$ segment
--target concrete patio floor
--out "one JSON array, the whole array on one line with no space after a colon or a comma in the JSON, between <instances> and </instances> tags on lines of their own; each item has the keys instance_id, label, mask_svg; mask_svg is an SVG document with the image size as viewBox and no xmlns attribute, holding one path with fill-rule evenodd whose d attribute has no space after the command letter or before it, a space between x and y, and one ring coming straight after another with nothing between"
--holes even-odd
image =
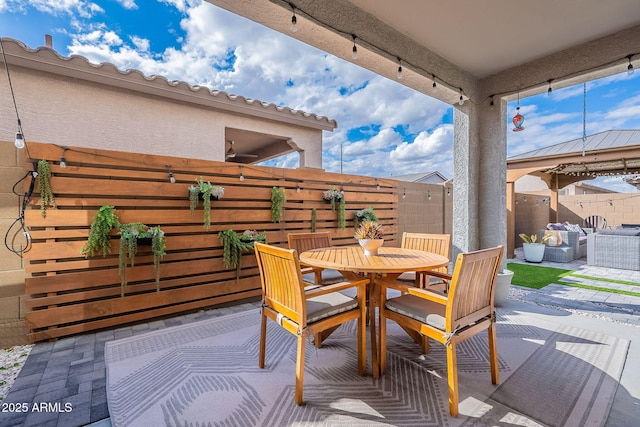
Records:
<instances>
[{"instance_id":1,"label":"concrete patio floor","mask_svg":"<svg viewBox=\"0 0 640 427\"><path fill-rule=\"evenodd\" d=\"M24 412L17 411L0 413L0 426L111 426L106 398L106 377L104 357L104 344L109 341L154 330L255 308L260 304L252 302L169 318L142 324L62 339L56 342L40 343L35 345L4 403L9 404L28 403L30 409L34 403L50 403L63 402L60 411ZM540 290L534 291L514 286L509 298L503 307L512 310L523 312L532 317L595 331L627 339L631 341L622 377L606 425L608 427L623 427L636 425L640 416L640 297L635 297L588 290L561 285L550 285ZM539 265L579 270L580 274L598 277L616 278L640 283L640 272L589 267L582 260L571 264L545 263ZM72 403L72 410L66 413L63 405L67 402ZM508 262L525 262L514 258ZM606 282L598 282L598 286L606 286ZM610 284L614 288L620 285Z\"/></svg>"}]
</instances>

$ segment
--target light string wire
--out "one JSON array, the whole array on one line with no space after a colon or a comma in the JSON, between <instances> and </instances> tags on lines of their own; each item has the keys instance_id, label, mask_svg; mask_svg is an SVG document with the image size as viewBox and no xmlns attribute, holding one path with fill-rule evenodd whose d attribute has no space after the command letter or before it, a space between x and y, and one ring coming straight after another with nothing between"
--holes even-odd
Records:
<instances>
[{"instance_id":1,"label":"light string wire","mask_svg":"<svg viewBox=\"0 0 640 427\"><path fill-rule=\"evenodd\" d=\"M496 97L500 98L504 96L511 95L517 92L531 90L546 85L550 87L551 83L555 81L569 79L575 77L604 68L630 63L633 57L640 55L640 52L632 53L606 63L597 65L583 71L561 75L554 78L548 78L543 81L511 90L492 94L487 96L478 102L473 100L470 96L465 93L464 89L452 83L442 79L437 75L400 57L396 54L393 54L384 49L370 43L355 34L351 32L346 32L320 20L315 17L291 2L284 2L295 9L298 15L302 14L309 20L314 22L319 25L329 29L347 39L357 39L360 45L372 51L376 51L382 54L393 62L403 61L403 69L407 67L419 72L425 77L430 74L434 83L438 80L450 89L458 91L467 98L465 99L475 105L479 105Z\"/></svg>"}]
</instances>

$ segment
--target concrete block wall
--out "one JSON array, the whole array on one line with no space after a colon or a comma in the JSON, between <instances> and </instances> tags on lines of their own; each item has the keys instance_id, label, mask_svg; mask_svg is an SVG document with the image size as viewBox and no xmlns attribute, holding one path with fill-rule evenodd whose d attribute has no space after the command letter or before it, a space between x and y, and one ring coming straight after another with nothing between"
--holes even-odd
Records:
<instances>
[{"instance_id":1,"label":"concrete block wall","mask_svg":"<svg viewBox=\"0 0 640 427\"><path fill-rule=\"evenodd\" d=\"M399 182L397 190L398 194L398 237L400 241L403 232L440 233L452 233L452 210L453 190L450 184L429 184L406 182Z\"/></svg>"},{"instance_id":2,"label":"concrete block wall","mask_svg":"<svg viewBox=\"0 0 640 427\"><path fill-rule=\"evenodd\" d=\"M24 282L25 276L23 260L5 247L4 237L9 230L8 244L16 250L21 250L25 241L20 230L17 236L13 234L20 228L12 227L19 215L19 199L12 191L13 185L24 176L25 172L22 167L23 154L15 148L13 141L0 141L0 235L3 239L0 251L0 348L27 343L24 318L25 314L25 293ZM24 191L24 186L20 184L17 188L18 192Z\"/></svg>"}]
</instances>

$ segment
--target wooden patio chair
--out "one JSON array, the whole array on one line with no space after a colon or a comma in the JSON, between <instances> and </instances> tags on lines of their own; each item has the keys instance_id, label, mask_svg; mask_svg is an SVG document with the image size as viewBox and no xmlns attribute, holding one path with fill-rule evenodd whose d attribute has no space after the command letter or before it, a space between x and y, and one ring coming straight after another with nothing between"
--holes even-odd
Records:
<instances>
[{"instance_id":1,"label":"wooden patio chair","mask_svg":"<svg viewBox=\"0 0 640 427\"><path fill-rule=\"evenodd\" d=\"M584 224L586 228L593 228L591 229L606 228L607 226L607 222L605 218L601 216L597 215L591 215L593 216L589 216L584 219Z\"/></svg>"},{"instance_id":2,"label":"wooden patio chair","mask_svg":"<svg viewBox=\"0 0 640 427\"><path fill-rule=\"evenodd\" d=\"M331 234L328 232L317 232L313 233L288 233L288 245L289 249L295 249L298 255L299 254L308 250L333 246L332 245ZM322 273L324 269L316 267L312 267L301 264L303 274L314 273L314 284L322 284L323 280Z\"/></svg>"},{"instance_id":3,"label":"wooden patio chair","mask_svg":"<svg viewBox=\"0 0 640 427\"><path fill-rule=\"evenodd\" d=\"M498 384L499 380L496 338L496 321L494 309L494 287L503 252L503 246L458 255L451 280L448 296L422 289L396 281L390 282L380 281L380 364L381 374L384 374L386 366L386 319L394 320L421 345L424 352L428 352L428 338L432 339L446 346L450 412L452 416L458 416L458 380L456 354L456 347L458 343L475 335L484 330L488 331L489 354L492 384ZM401 296L387 299L387 288L391 288L404 292Z\"/></svg>"},{"instance_id":4,"label":"wooden patio chair","mask_svg":"<svg viewBox=\"0 0 640 427\"><path fill-rule=\"evenodd\" d=\"M281 248L256 242L254 246L260 275L262 290L262 312L259 351L259 368L265 367L267 319L270 319L297 337L295 402L302 405L305 344L307 338L312 337L320 343L322 333L327 330L333 330L347 321L357 319L358 373L364 376L366 372L366 347L365 296L368 279L343 282L315 288L305 292L297 254L295 250ZM339 292L350 288L357 288L357 295L354 299Z\"/></svg>"},{"instance_id":5,"label":"wooden patio chair","mask_svg":"<svg viewBox=\"0 0 640 427\"><path fill-rule=\"evenodd\" d=\"M436 234L414 233L403 232L401 246L402 248L420 250L438 254L449 258L451 247L451 234ZM448 268L445 266L425 272L413 272L403 273L398 280L407 281L413 281L416 287L434 289L446 291L448 284Z\"/></svg>"}]
</instances>

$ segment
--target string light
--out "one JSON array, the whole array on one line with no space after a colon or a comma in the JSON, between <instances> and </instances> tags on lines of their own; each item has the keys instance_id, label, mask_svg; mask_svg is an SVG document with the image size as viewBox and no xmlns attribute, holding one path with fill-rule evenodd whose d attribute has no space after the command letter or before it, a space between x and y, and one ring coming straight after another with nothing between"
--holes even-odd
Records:
<instances>
[{"instance_id":1,"label":"string light","mask_svg":"<svg viewBox=\"0 0 640 427\"><path fill-rule=\"evenodd\" d=\"M297 184L296 192L299 193L301 192L301 189L300 184Z\"/></svg>"},{"instance_id":2,"label":"string light","mask_svg":"<svg viewBox=\"0 0 640 427\"><path fill-rule=\"evenodd\" d=\"M627 74L630 75L634 74L634 68L632 62L631 64L631 59L633 55L629 55L627 56L629 63L627 69Z\"/></svg>"},{"instance_id":3,"label":"string light","mask_svg":"<svg viewBox=\"0 0 640 427\"><path fill-rule=\"evenodd\" d=\"M59 165L62 168L66 168L66 159L64 154L65 152L68 148L65 146L63 146L62 149L63 150L60 158Z\"/></svg>"},{"instance_id":4,"label":"string light","mask_svg":"<svg viewBox=\"0 0 640 427\"><path fill-rule=\"evenodd\" d=\"M240 168L240 172L239 179L240 181L244 181L244 177L242 169L243 167L241 164Z\"/></svg>"},{"instance_id":5,"label":"string light","mask_svg":"<svg viewBox=\"0 0 640 427\"><path fill-rule=\"evenodd\" d=\"M176 180L174 175L172 171L171 170L171 165L169 164L164 165L169 169L168 174L169 176L169 180L172 184L176 183Z\"/></svg>"},{"instance_id":6,"label":"string light","mask_svg":"<svg viewBox=\"0 0 640 427\"><path fill-rule=\"evenodd\" d=\"M376 178L376 189L379 190L380 190L380 185L377 180Z\"/></svg>"},{"instance_id":7,"label":"string light","mask_svg":"<svg viewBox=\"0 0 640 427\"><path fill-rule=\"evenodd\" d=\"M431 200L431 195L429 190L427 193L427 199L430 200Z\"/></svg>"},{"instance_id":8,"label":"string light","mask_svg":"<svg viewBox=\"0 0 640 427\"><path fill-rule=\"evenodd\" d=\"M406 197L406 188L403 188L403 193L402 198L405 199Z\"/></svg>"},{"instance_id":9,"label":"string light","mask_svg":"<svg viewBox=\"0 0 640 427\"><path fill-rule=\"evenodd\" d=\"M465 104L464 103L463 93L462 88L459 88L460 95L458 104L461 105Z\"/></svg>"},{"instance_id":10,"label":"string light","mask_svg":"<svg viewBox=\"0 0 640 427\"><path fill-rule=\"evenodd\" d=\"M291 20L291 25L290 29L292 33L296 33L298 31L297 22L297 18L295 12L295 7L291 4L290 4L293 14Z\"/></svg>"},{"instance_id":11,"label":"string light","mask_svg":"<svg viewBox=\"0 0 640 427\"><path fill-rule=\"evenodd\" d=\"M547 96L549 96L549 98L552 94L553 89L552 89L551 85L552 79L548 80L548 82L549 86L548 84Z\"/></svg>"},{"instance_id":12,"label":"string light","mask_svg":"<svg viewBox=\"0 0 640 427\"><path fill-rule=\"evenodd\" d=\"M399 59L398 57L398 64L399 64L397 73L397 77L398 79L402 79L403 77L403 70L400 57Z\"/></svg>"},{"instance_id":13,"label":"string light","mask_svg":"<svg viewBox=\"0 0 640 427\"><path fill-rule=\"evenodd\" d=\"M358 58L358 52L356 44L356 36L352 34L353 43L352 52L352 58L355 62Z\"/></svg>"},{"instance_id":14,"label":"string light","mask_svg":"<svg viewBox=\"0 0 640 427\"><path fill-rule=\"evenodd\" d=\"M490 98L490 102L489 104L491 108L492 110L495 104L494 103L494 95L491 95Z\"/></svg>"},{"instance_id":15,"label":"string light","mask_svg":"<svg viewBox=\"0 0 640 427\"><path fill-rule=\"evenodd\" d=\"M16 131L16 135L14 143L15 147L19 149L23 149L25 147L25 143L24 136L22 132L18 131L17 133Z\"/></svg>"},{"instance_id":16,"label":"string light","mask_svg":"<svg viewBox=\"0 0 640 427\"><path fill-rule=\"evenodd\" d=\"M437 89L436 77L437 76L433 75L432 74L433 82L432 86L434 93L437 92L438 88Z\"/></svg>"}]
</instances>

